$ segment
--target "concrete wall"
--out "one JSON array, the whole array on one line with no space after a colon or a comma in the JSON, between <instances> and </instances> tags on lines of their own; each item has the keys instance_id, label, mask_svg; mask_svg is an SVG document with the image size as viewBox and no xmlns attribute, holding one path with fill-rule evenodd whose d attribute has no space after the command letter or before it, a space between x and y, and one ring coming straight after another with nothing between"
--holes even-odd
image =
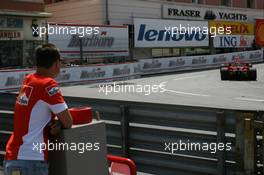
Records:
<instances>
[{"instance_id":1,"label":"concrete wall","mask_svg":"<svg viewBox=\"0 0 264 175\"><path fill-rule=\"evenodd\" d=\"M17 0L15 1L26 2L30 2L41 3L45 2L42 0Z\"/></svg>"},{"instance_id":2,"label":"concrete wall","mask_svg":"<svg viewBox=\"0 0 264 175\"><path fill-rule=\"evenodd\" d=\"M255 0L256 2L256 8L258 9L262 9L263 11L263 19L264 17L264 0Z\"/></svg>"},{"instance_id":3,"label":"concrete wall","mask_svg":"<svg viewBox=\"0 0 264 175\"><path fill-rule=\"evenodd\" d=\"M188 7L192 6L198 9L197 10L206 8L207 9L220 9L225 11L230 9L230 12L240 13L244 14L245 12L249 16L251 16L250 21L254 23L254 18L264 18L263 10L239 8L220 6L221 0L203 0L203 3L210 4L212 5L181 3L179 2L193 2L190 0L173 0L169 1L157 0L108 0L108 13L110 25L116 25L133 24L133 18L151 18L162 19L162 4L180 5ZM69 0L67 1L50 4L46 6L46 11L53 13L53 17L49 19L49 22L53 22L62 23L66 22L70 23L89 24L106 24L106 0ZM133 57L138 59L151 57L151 49L142 49L138 48L132 50ZM242 6L241 3L245 6L245 0L232 0L234 6ZM259 2L264 0L255 0Z\"/></svg>"},{"instance_id":4,"label":"concrete wall","mask_svg":"<svg viewBox=\"0 0 264 175\"><path fill-rule=\"evenodd\" d=\"M13 10L22 11L44 11L44 1L42 0L27 0L27 2L23 1L23 3L21 0L19 1L3 0L1 0L0 10L3 9Z\"/></svg>"},{"instance_id":5,"label":"concrete wall","mask_svg":"<svg viewBox=\"0 0 264 175\"><path fill-rule=\"evenodd\" d=\"M247 13L247 15L253 17L252 19L251 17L251 22L255 22L253 18L264 18L264 14L263 9L251 9L239 8L220 6L212 6L201 4L191 4L183 3L167 2L154 0L150 1L132 0L109 0L109 14L110 24L112 25L133 24L133 18L158 18L158 19L162 18L162 4L180 5L188 7L193 6L195 6L198 10L202 8L211 9L220 9L226 11L226 10L230 10L230 12L241 13ZM215 4L220 2L217 0L207 0L205 1L212 3L210 4ZM233 3L240 3L237 1L245 1L243 0L233 0ZM261 4L263 0L261 0L257 3Z\"/></svg>"},{"instance_id":6,"label":"concrete wall","mask_svg":"<svg viewBox=\"0 0 264 175\"><path fill-rule=\"evenodd\" d=\"M233 8L236 7L246 7L246 0L232 0L232 7L228 7L220 6L221 0L203 0L203 3L211 5L198 4L180 3L181 2L193 2L190 0L173 0L169 1L153 0L108 0L109 8L109 15L110 25L114 25L133 24L133 17L150 18L162 18L162 4L167 3L165 4L192 6L199 8L207 8L209 9L214 8L233 11L237 13L246 13L250 16L258 17L264 18L263 10L250 9L240 8ZM46 5L46 11L52 13L53 13L53 17L48 20L51 22L56 22L60 23L65 22L85 24L106 24L106 0L70 0ZM255 0L257 9L264 8L264 0Z\"/></svg>"},{"instance_id":7,"label":"concrete wall","mask_svg":"<svg viewBox=\"0 0 264 175\"><path fill-rule=\"evenodd\" d=\"M48 19L48 22L65 23L65 22L69 23L88 24L101 24L99 25L105 24L105 1L103 0L69 0L70 1L65 1L52 4L46 5L46 11L51 13L53 14L52 18Z\"/></svg>"},{"instance_id":8,"label":"concrete wall","mask_svg":"<svg viewBox=\"0 0 264 175\"><path fill-rule=\"evenodd\" d=\"M235 7L246 8L246 0L231 0L233 1L233 5L231 5Z\"/></svg>"},{"instance_id":9,"label":"concrete wall","mask_svg":"<svg viewBox=\"0 0 264 175\"><path fill-rule=\"evenodd\" d=\"M211 5L220 5L221 4L221 0L206 0L206 3L204 4Z\"/></svg>"}]
</instances>

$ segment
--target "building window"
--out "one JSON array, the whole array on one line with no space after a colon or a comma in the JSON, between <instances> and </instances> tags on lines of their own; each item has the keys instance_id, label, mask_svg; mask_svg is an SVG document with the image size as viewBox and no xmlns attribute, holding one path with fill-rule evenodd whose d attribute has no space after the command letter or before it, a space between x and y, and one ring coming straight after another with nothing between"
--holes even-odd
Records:
<instances>
[{"instance_id":1,"label":"building window","mask_svg":"<svg viewBox=\"0 0 264 175\"><path fill-rule=\"evenodd\" d=\"M152 56L153 58L162 57L169 57L180 56L180 49L178 48L154 48L156 49L152 49Z\"/></svg>"},{"instance_id":2,"label":"building window","mask_svg":"<svg viewBox=\"0 0 264 175\"><path fill-rule=\"evenodd\" d=\"M231 0L221 0L221 5L224 6L231 6Z\"/></svg>"},{"instance_id":3,"label":"building window","mask_svg":"<svg viewBox=\"0 0 264 175\"><path fill-rule=\"evenodd\" d=\"M254 8L255 0L246 0L247 6L245 7L250 8Z\"/></svg>"},{"instance_id":4,"label":"building window","mask_svg":"<svg viewBox=\"0 0 264 175\"><path fill-rule=\"evenodd\" d=\"M204 4L204 0L192 0L192 3L200 4Z\"/></svg>"},{"instance_id":5,"label":"building window","mask_svg":"<svg viewBox=\"0 0 264 175\"><path fill-rule=\"evenodd\" d=\"M0 42L0 68L5 67L11 67L18 66L22 66L23 59L22 61L23 55L23 41L21 40L3 40L1 41Z\"/></svg>"},{"instance_id":6,"label":"building window","mask_svg":"<svg viewBox=\"0 0 264 175\"><path fill-rule=\"evenodd\" d=\"M183 53L187 56L203 55L211 54L210 53L210 49L208 48L183 48Z\"/></svg>"},{"instance_id":7,"label":"building window","mask_svg":"<svg viewBox=\"0 0 264 175\"><path fill-rule=\"evenodd\" d=\"M152 49L152 55L153 59L155 57L162 57L163 53L162 54L162 49Z\"/></svg>"}]
</instances>

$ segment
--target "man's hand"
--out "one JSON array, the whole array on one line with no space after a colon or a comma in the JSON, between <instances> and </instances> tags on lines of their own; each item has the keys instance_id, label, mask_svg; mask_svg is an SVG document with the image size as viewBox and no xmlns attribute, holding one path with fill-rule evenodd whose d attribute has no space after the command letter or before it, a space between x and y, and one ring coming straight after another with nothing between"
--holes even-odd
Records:
<instances>
[{"instance_id":1,"label":"man's hand","mask_svg":"<svg viewBox=\"0 0 264 175\"><path fill-rule=\"evenodd\" d=\"M57 119L53 119L55 120L52 120L49 124L50 131L49 131L51 135L56 135L60 132L61 128L61 126L62 126L60 121Z\"/></svg>"}]
</instances>

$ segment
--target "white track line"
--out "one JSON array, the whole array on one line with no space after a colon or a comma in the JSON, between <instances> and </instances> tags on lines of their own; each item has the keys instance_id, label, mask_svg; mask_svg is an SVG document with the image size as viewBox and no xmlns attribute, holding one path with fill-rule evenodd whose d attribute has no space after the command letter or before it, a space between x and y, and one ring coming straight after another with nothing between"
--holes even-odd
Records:
<instances>
[{"instance_id":1,"label":"white track line","mask_svg":"<svg viewBox=\"0 0 264 175\"><path fill-rule=\"evenodd\" d=\"M207 97L210 95L199 94L184 92L180 91L176 91L168 89L164 89L166 90L164 91L171 92L184 95L198 96L203 97Z\"/></svg>"},{"instance_id":2,"label":"white track line","mask_svg":"<svg viewBox=\"0 0 264 175\"><path fill-rule=\"evenodd\" d=\"M238 97L234 99L245 101L249 101L258 102L264 102L264 100L262 99L258 99L248 98Z\"/></svg>"},{"instance_id":3,"label":"white track line","mask_svg":"<svg viewBox=\"0 0 264 175\"><path fill-rule=\"evenodd\" d=\"M204 77L206 75L197 75L197 76L183 77L174 79L176 82L178 80L189 79L201 77Z\"/></svg>"}]
</instances>

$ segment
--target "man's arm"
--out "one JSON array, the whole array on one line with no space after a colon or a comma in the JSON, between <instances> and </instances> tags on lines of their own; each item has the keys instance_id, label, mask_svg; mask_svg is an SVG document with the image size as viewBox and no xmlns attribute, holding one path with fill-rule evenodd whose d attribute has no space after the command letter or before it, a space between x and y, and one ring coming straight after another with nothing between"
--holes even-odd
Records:
<instances>
[{"instance_id":1,"label":"man's arm","mask_svg":"<svg viewBox=\"0 0 264 175\"><path fill-rule=\"evenodd\" d=\"M63 128L71 128L73 123L72 117L68 109L65 110L57 114L56 115L60 121L62 125Z\"/></svg>"},{"instance_id":2,"label":"man's arm","mask_svg":"<svg viewBox=\"0 0 264 175\"><path fill-rule=\"evenodd\" d=\"M60 122L57 121L55 120L51 122L55 124L51 124L51 129L57 125L60 125L61 122L61 124L63 128L71 128L73 121L72 122L72 117L69 111L68 112L68 107L61 93L58 85L55 80L51 79L48 83L45 84L45 93L43 98L46 103L47 103L48 107L51 111L58 118Z\"/></svg>"},{"instance_id":3,"label":"man's arm","mask_svg":"<svg viewBox=\"0 0 264 175\"><path fill-rule=\"evenodd\" d=\"M66 129L71 128L73 122L72 119L70 112L69 113L68 109L67 109L63 111L55 115L57 116L49 123L50 131L49 131L51 135L56 135L60 132L61 128L65 128Z\"/></svg>"}]
</instances>

